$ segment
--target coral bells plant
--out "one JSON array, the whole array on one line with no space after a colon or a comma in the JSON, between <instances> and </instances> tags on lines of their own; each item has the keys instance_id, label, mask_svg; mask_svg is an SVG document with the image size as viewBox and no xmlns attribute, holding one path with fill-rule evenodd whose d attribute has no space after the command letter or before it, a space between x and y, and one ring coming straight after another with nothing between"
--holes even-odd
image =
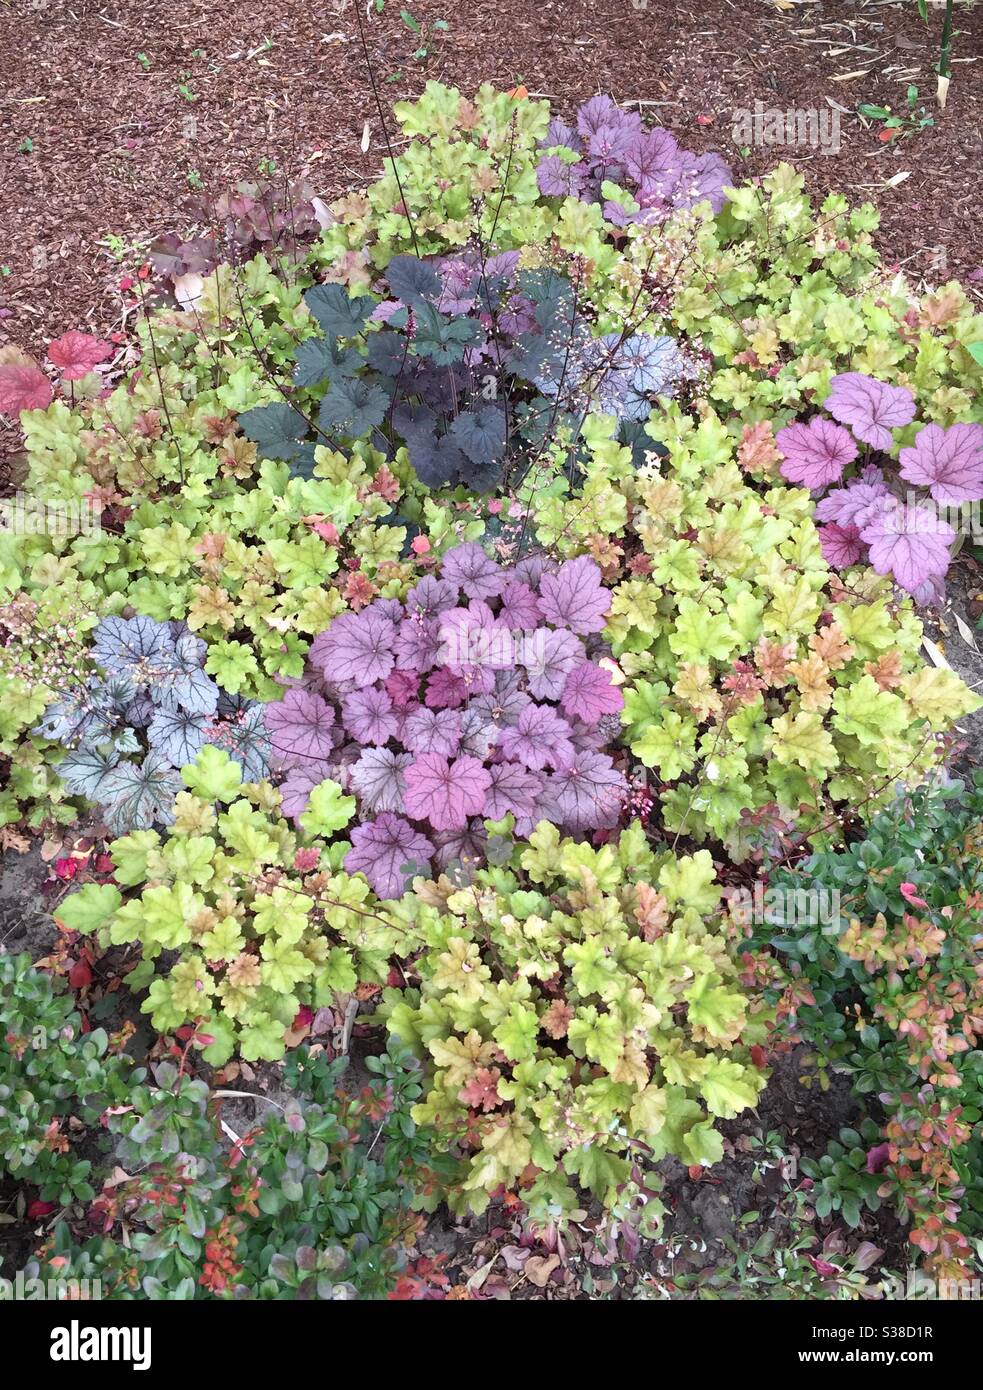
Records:
<instances>
[{"instance_id":1,"label":"coral bells plant","mask_svg":"<svg viewBox=\"0 0 983 1390\"><path fill-rule=\"evenodd\" d=\"M617 735L623 702L601 634L610 602L598 565L586 555L556 565L539 556L504 569L476 543L466 543L445 553L440 574L424 577L401 602L382 599L339 617L312 643L308 678L265 709L274 757L288 773L282 788L284 811L302 821L312 791L328 778L356 796L359 814L345 868L364 874L380 898L399 898L413 875L471 867L484 860L484 819L513 814L519 834L528 834L542 817L571 834L616 827L628 790L626 779L604 747Z\"/></svg>"},{"instance_id":2,"label":"coral bells plant","mask_svg":"<svg viewBox=\"0 0 983 1390\"><path fill-rule=\"evenodd\" d=\"M556 827L541 822L525 845L512 840L511 815L491 829L493 867L482 869L464 890L446 881L419 885L395 909L423 950L410 973L411 989L384 991L381 1013L391 1034L429 1057L430 1090L413 1112L459 1160L451 1202L455 1209L481 1211L499 1188L518 1189L534 1216L552 1219L578 1205L578 1184L612 1207L638 1159L673 1154L691 1165L713 1164L724 1152L714 1119L733 1117L755 1102L766 1078L751 1062L747 1044L759 1041L764 1023L749 1018L749 1002L740 988L710 853L680 857L652 851L638 822L600 849L562 838Z\"/></svg>"},{"instance_id":3,"label":"coral bells plant","mask_svg":"<svg viewBox=\"0 0 983 1390\"><path fill-rule=\"evenodd\" d=\"M833 419L821 415L780 429L775 437L783 477L823 495L815 508L824 558L838 570L865 562L922 601L940 597L957 531L962 504L983 500L983 425L973 422L913 425L917 405L911 391L857 372L834 375L824 406ZM896 432L903 430L907 446L900 448L896 465L889 455L897 448Z\"/></svg>"}]
</instances>

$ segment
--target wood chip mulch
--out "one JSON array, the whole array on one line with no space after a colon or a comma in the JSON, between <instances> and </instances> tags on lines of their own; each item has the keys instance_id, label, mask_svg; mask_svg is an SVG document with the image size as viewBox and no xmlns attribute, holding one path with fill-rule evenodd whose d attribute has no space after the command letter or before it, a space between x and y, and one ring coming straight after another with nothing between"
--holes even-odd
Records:
<instances>
[{"instance_id":1,"label":"wood chip mulch","mask_svg":"<svg viewBox=\"0 0 983 1390\"><path fill-rule=\"evenodd\" d=\"M946 111L936 110L934 75L942 11L932 3L927 26L910 0L600 0L402 0L423 25L444 17L449 30L435 34L425 65L411 56L417 42L391 0L379 16L372 1L360 0L383 103L412 96L430 76L470 92L485 79L507 89L520 81L565 113L600 90L669 127L691 148L725 150L738 177L764 172L782 157L791 157L819 195L831 188L877 203L884 217L879 240L885 259L934 284L957 274L983 299L983 226L977 208L983 149L983 5L958 0L954 74ZM327 199L377 175L384 143L360 48L353 0L249 6L229 0L0 0L0 63L6 75L0 94L0 339L40 355L49 340L71 327L104 333L119 326L121 306L111 235L131 244L171 229L186 231L194 187L217 192L230 181L256 177L260 161L272 159L286 175L306 174ZM743 158L732 139L735 113L756 104L782 109L841 109L839 150L756 148ZM936 125L889 147L853 113L859 101L902 106L908 83L915 83Z\"/></svg>"}]
</instances>

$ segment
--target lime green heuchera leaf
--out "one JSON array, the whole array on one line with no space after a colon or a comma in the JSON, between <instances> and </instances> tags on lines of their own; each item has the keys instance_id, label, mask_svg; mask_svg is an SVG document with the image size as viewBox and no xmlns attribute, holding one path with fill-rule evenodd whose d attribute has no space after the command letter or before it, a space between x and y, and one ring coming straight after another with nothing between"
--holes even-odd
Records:
<instances>
[{"instance_id":1,"label":"lime green heuchera leaf","mask_svg":"<svg viewBox=\"0 0 983 1390\"><path fill-rule=\"evenodd\" d=\"M343 795L341 786L328 778L315 787L311 793L307 809L300 817L300 823L307 835L330 837L348 825L356 809L355 797Z\"/></svg>"},{"instance_id":2,"label":"lime green heuchera leaf","mask_svg":"<svg viewBox=\"0 0 983 1390\"><path fill-rule=\"evenodd\" d=\"M95 884L89 883L67 897L54 912L55 918L67 929L85 935L95 934L110 921L124 901L119 890L114 884Z\"/></svg>"},{"instance_id":3,"label":"lime green heuchera leaf","mask_svg":"<svg viewBox=\"0 0 983 1390\"><path fill-rule=\"evenodd\" d=\"M232 760L224 750L207 743L201 750L194 763L181 767L181 775L191 792L206 802L231 802L237 794L242 782L242 773L240 765Z\"/></svg>"},{"instance_id":4,"label":"lime green heuchera leaf","mask_svg":"<svg viewBox=\"0 0 983 1390\"><path fill-rule=\"evenodd\" d=\"M873 745L901 732L910 720L903 700L889 691L880 689L873 677L867 674L849 686L837 689L833 697L833 725L843 733L855 736L863 745Z\"/></svg>"}]
</instances>

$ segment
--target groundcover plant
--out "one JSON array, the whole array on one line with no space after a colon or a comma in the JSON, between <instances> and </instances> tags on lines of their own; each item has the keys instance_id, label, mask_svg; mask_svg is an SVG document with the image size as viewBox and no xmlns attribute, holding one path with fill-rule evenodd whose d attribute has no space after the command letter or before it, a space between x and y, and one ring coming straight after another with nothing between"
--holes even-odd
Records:
<instances>
[{"instance_id":1,"label":"groundcover plant","mask_svg":"<svg viewBox=\"0 0 983 1390\"><path fill-rule=\"evenodd\" d=\"M958 546L959 508L983 500L982 320L956 282L920 295L872 249L877 211L832 194L815 209L791 166L737 187L721 155L697 155L604 96L586 101L567 122L524 92L458 91L429 81L420 100L395 106L405 140L378 180L326 207L305 188L244 187L218 210L224 233L156 243L124 369L109 365L114 345L74 330L50 345L45 363L3 350L0 407L24 432L21 513L46 520L0 532L0 832L5 850L26 851L38 831L56 883L58 944L42 962L0 955L0 1016L10 1050L0 1070L0 1172L25 1185L29 1213L56 1217L23 1253L31 1277L97 1278L112 1298L489 1297L428 1254L425 1216L445 1203L459 1220L500 1210L506 1267L541 1287L566 1277L571 1249L643 1298L661 1290L632 1271L642 1240L673 1227L672 1180L755 1152L751 1124L773 1068L800 1066L819 1090L848 1072L862 1107L781 1192L782 1244L733 1251L749 1280L802 1298L874 1296L879 1248L865 1214L890 1206L932 1278L973 1278L979 1256L980 790L953 813L948 763L964 719L983 703L922 641ZM762 889L838 899L824 926L747 909ZM681 1274L668 1296L719 1296L736 1282L721 1245L701 1281ZM222 1120L222 1106L259 1077L268 1112L241 1135ZM360 1092L343 1074L356 1046L375 1078Z\"/></svg>"}]
</instances>

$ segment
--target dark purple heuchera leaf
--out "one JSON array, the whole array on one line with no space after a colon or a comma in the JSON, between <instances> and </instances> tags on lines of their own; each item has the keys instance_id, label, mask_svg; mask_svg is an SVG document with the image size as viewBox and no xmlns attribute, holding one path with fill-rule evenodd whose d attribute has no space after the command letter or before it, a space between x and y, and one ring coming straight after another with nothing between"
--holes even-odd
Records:
<instances>
[{"instance_id":1,"label":"dark purple heuchera leaf","mask_svg":"<svg viewBox=\"0 0 983 1390\"><path fill-rule=\"evenodd\" d=\"M936 424L930 424L917 433L913 446L900 450L900 476L907 481L928 487L934 500L945 503L980 500L983 496L983 425L961 423L944 430Z\"/></svg>"},{"instance_id":2,"label":"dark purple heuchera leaf","mask_svg":"<svg viewBox=\"0 0 983 1390\"><path fill-rule=\"evenodd\" d=\"M542 552L537 552L520 560L507 571L508 579L524 583L535 590L539 588L543 575L549 573L555 573L559 567L551 557Z\"/></svg>"},{"instance_id":3,"label":"dark purple heuchera leaf","mask_svg":"<svg viewBox=\"0 0 983 1390\"><path fill-rule=\"evenodd\" d=\"M400 669L423 674L433 669L441 649L441 642L437 619L427 619L414 615L403 620L400 624L395 646L396 661Z\"/></svg>"},{"instance_id":4,"label":"dark purple heuchera leaf","mask_svg":"<svg viewBox=\"0 0 983 1390\"><path fill-rule=\"evenodd\" d=\"M427 619L434 618L446 610L457 606L459 599L459 589L447 579L427 575L409 590L406 599L406 608L408 615L416 615Z\"/></svg>"},{"instance_id":5,"label":"dark purple heuchera leaf","mask_svg":"<svg viewBox=\"0 0 983 1390\"><path fill-rule=\"evenodd\" d=\"M333 729L335 721L334 711L321 697L301 688L293 688L286 691L281 700L266 705L264 711L265 724L271 739L272 755L282 764L288 766L312 760L322 760L329 757L335 745Z\"/></svg>"},{"instance_id":6,"label":"dark purple heuchera leaf","mask_svg":"<svg viewBox=\"0 0 983 1390\"><path fill-rule=\"evenodd\" d=\"M449 709L436 710L420 707L405 718L402 725L401 740L414 754L436 753L448 758L453 757L459 748L461 736L461 715Z\"/></svg>"},{"instance_id":7,"label":"dark purple heuchera leaf","mask_svg":"<svg viewBox=\"0 0 983 1390\"><path fill-rule=\"evenodd\" d=\"M835 522L819 527L818 534L823 556L827 564L836 569L841 570L860 562L866 554L867 547L860 538L860 530L854 525L841 526Z\"/></svg>"},{"instance_id":8,"label":"dark purple heuchera leaf","mask_svg":"<svg viewBox=\"0 0 983 1390\"><path fill-rule=\"evenodd\" d=\"M384 686L392 701L394 709L403 710L416 702L419 689L420 679L418 673L396 669L385 679Z\"/></svg>"},{"instance_id":9,"label":"dark purple heuchera leaf","mask_svg":"<svg viewBox=\"0 0 983 1390\"><path fill-rule=\"evenodd\" d=\"M468 697L469 687L462 677L455 674L445 667L440 667L428 679L425 698L426 705L433 709L455 709L460 707Z\"/></svg>"},{"instance_id":10,"label":"dark purple heuchera leaf","mask_svg":"<svg viewBox=\"0 0 983 1390\"><path fill-rule=\"evenodd\" d=\"M500 566L488 556L482 547L476 542L467 542L448 551L443 557L442 578L462 589L469 598L478 599L494 597L500 593L502 584L502 572Z\"/></svg>"},{"instance_id":11,"label":"dark purple heuchera leaf","mask_svg":"<svg viewBox=\"0 0 983 1390\"><path fill-rule=\"evenodd\" d=\"M351 780L352 789L358 794L363 808L374 814L385 812L401 813L404 809L405 770L414 759L411 753L396 753L387 748L367 748L352 769Z\"/></svg>"},{"instance_id":12,"label":"dark purple heuchera leaf","mask_svg":"<svg viewBox=\"0 0 983 1390\"><path fill-rule=\"evenodd\" d=\"M911 392L906 387L895 387L860 373L851 372L833 376L831 383L831 393L823 404L833 417L851 428L856 438L882 451L890 449L892 442L892 430L910 423L915 413L915 403Z\"/></svg>"},{"instance_id":13,"label":"dark purple heuchera leaf","mask_svg":"<svg viewBox=\"0 0 983 1390\"><path fill-rule=\"evenodd\" d=\"M489 773L475 757L462 756L449 763L446 758L434 753L427 753L417 758L406 770L406 787L404 798L407 814L418 820L427 821L437 830L459 830L464 828L469 817L482 814L490 781Z\"/></svg>"},{"instance_id":14,"label":"dark purple heuchera leaf","mask_svg":"<svg viewBox=\"0 0 983 1390\"><path fill-rule=\"evenodd\" d=\"M438 871L452 874L456 882L467 883L472 881L474 870L485 861L488 837L481 820L476 818L470 822L465 830L457 832L442 832L434 837L436 846L435 861Z\"/></svg>"},{"instance_id":15,"label":"dark purple heuchera leaf","mask_svg":"<svg viewBox=\"0 0 983 1390\"><path fill-rule=\"evenodd\" d=\"M382 813L374 820L354 828L351 836L352 848L345 857L344 866L348 873L362 872L380 899L394 899L402 896L415 876L429 874L434 845L402 818L390 813Z\"/></svg>"},{"instance_id":16,"label":"dark purple heuchera leaf","mask_svg":"<svg viewBox=\"0 0 983 1390\"><path fill-rule=\"evenodd\" d=\"M292 768L288 776L279 789L283 814L297 821L306 809L312 789L322 782L333 778L333 766L326 761L314 761Z\"/></svg>"},{"instance_id":17,"label":"dark purple heuchera leaf","mask_svg":"<svg viewBox=\"0 0 983 1390\"><path fill-rule=\"evenodd\" d=\"M847 430L817 414L808 424L797 423L779 430L775 438L777 447L784 456L780 471L786 479L812 489L819 489L839 480L845 467L857 457L858 452L856 444Z\"/></svg>"},{"instance_id":18,"label":"dark purple heuchera leaf","mask_svg":"<svg viewBox=\"0 0 983 1390\"><path fill-rule=\"evenodd\" d=\"M510 811L516 818L516 830L521 835L528 834L531 827L539 819L537 807L545 785L545 779L519 763L504 762L491 765L489 770L491 779L485 810L486 818L500 820Z\"/></svg>"},{"instance_id":19,"label":"dark purple heuchera leaf","mask_svg":"<svg viewBox=\"0 0 983 1390\"><path fill-rule=\"evenodd\" d=\"M577 152L581 150L581 140L577 130L570 126L561 117L553 117L548 126L546 134L540 143L540 147L548 149L560 146L565 146Z\"/></svg>"},{"instance_id":20,"label":"dark purple heuchera leaf","mask_svg":"<svg viewBox=\"0 0 983 1390\"><path fill-rule=\"evenodd\" d=\"M583 662L573 668L567 676L560 700L561 708L570 719L577 718L588 724L596 724L604 714L615 713L623 708L624 700L620 690L613 684L609 671L590 662Z\"/></svg>"},{"instance_id":21,"label":"dark purple heuchera leaf","mask_svg":"<svg viewBox=\"0 0 983 1390\"><path fill-rule=\"evenodd\" d=\"M549 778L547 792L557 823L576 831L613 828L617 823L628 791L627 781L615 768L610 758L602 754L591 752L578 752L572 765L559 771Z\"/></svg>"},{"instance_id":22,"label":"dark purple heuchera leaf","mask_svg":"<svg viewBox=\"0 0 983 1390\"><path fill-rule=\"evenodd\" d=\"M680 151L678 142L671 132L663 128L656 128L639 136L625 155L625 167L629 176L636 184L643 185L659 180L673 184L677 181L680 164Z\"/></svg>"},{"instance_id":23,"label":"dark purple heuchera leaf","mask_svg":"<svg viewBox=\"0 0 983 1390\"><path fill-rule=\"evenodd\" d=\"M587 656L583 644L569 629L540 628L522 640L520 651L522 664L527 672L529 692L538 699L558 700L569 672Z\"/></svg>"},{"instance_id":24,"label":"dark purple heuchera leaf","mask_svg":"<svg viewBox=\"0 0 983 1390\"><path fill-rule=\"evenodd\" d=\"M567 722L547 706L531 704L521 712L515 725L505 726L501 732L498 745L506 758L517 760L532 770L539 771L547 767L560 768L572 763L575 751L569 737L570 730Z\"/></svg>"},{"instance_id":25,"label":"dark purple heuchera leaf","mask_svg":"<svg viewBox=\"0 0 983 1390\"><path fill-rule=\"evenodd\" d=\"M544 574L540 583L540 605L547 621L561 627L567 627L579 635L603 631L611 600L610 592L602 586L600 567L589 556L581 556L564 562L555 574Z\"/></svg>"},{"instance_id":26,"label":"dark purple heuchera leaf","mask_svg":"<svg viewBox=\"0 0 983 1390\"><path fill-rule=\"evenodd\" d=\"M530 631L538 627L542 618L541 608L535 593L528 585L521 582L511 582L504 586L501 595L501 603L498 615L499 620L512 630Z\"/></svg>"},{"instance_id":27,"label":"dark purple heuchera leaf","mask_svg":"<svg viewBox=\"0 0 983 1390\"><path fill-rule=\"evenodd\" d=\"M892 574L900 587L912 593L934 576L943 576L950 564L950 547L955 538L954 530L939 519L934 509L927 506L907 506L897 503L882 512L861 531L861 539L870 546L869 562L878 574Z\"/></svg>"},{"instance_id":28,"label":"dark purple heuchera leaf","mask_svg":"<svg viewBox=\"0 0 983 1390\"><path fill-rule=\"evenodd\" d=\"M397 632L395 622L371 605L360 613L345 612L334 619L328 629L314 640L309 655L312 663L321 668L327 680L351 680L357 687L364 687L386 678L396 665L394 654Z\"/></svg>"},{"instance_id":29,"label":"dark purple heuchera leaf","mask_svg":"<svg viewBox=\"0 0 983 1390\"><path fill-rule=\"evenodd\" d=\"M875 518L891 500L891 495L880 470L875 468L866 468L860 477L852 480L844 488L833 491L816 504L815 516L818 521L833 522L844 527L852 525L861 529Z\"/></svg>"},{"instance_id":30,"label":"dark purple heuchera leaf","mask_svg":"<svg viewBox=\"0 0 983 1390\"><path fill-rule=\"evenodd\" d=\"M342 718L345 728L351 736L363 744L382 745L397 734L399 726L399 720L393 709L392 699L384 688L378 686L354 692L345 698L342 707Z\"/></svg>"}]
</instances>

